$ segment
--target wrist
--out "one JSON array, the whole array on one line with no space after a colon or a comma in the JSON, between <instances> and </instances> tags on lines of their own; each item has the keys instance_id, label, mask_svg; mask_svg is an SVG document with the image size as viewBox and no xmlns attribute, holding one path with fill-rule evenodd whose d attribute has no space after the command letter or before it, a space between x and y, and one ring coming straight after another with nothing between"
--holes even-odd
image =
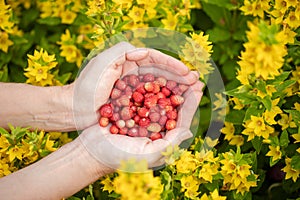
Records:
<instances>
[{"instance_id":1,"label":"wrist","mask_svg":"<svg viewBox=\"0 0 300 200\"><path fill-rule=\"evenodd\" d=\"M81 140L83 139L79 136L72 142L75 142L77 147L78 147L79 151L82 156L81 157L81 162L83 166L82 167L86 169L90 177L95 178L94 182L95 181L101 177L111 173L115 171L114 170L101 162L90 153L89 151L86 143Z\"/></svg>"}]
</instances>

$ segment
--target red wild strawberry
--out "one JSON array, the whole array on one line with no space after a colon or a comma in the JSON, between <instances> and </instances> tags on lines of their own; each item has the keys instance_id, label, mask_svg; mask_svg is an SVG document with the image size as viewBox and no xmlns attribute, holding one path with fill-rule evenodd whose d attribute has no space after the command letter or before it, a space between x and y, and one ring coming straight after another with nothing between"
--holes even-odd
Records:
<instances>
[{"instance_id":1,"label":"red wild strawberry","mask_svg":"<svg viewBox=\"0 0 300 200\"><path fill-rule=\"evenodd\" d=\"M119 130L117 126L115 125L111 125L110 130L111 133L114 134L118 134Z\"/></svg>"},{"instance_id":2,"label":"red wild strawberry","mask_svg":"<svg viewBox=\"0 0 300 200\"><path fill-rule=\"evenodd\" d=\"M113 112L113 110L111 104L105 104L101 106L100 109L100 114L103 118L104 117L110 118L112 116Z\"/></svg>"},{"instance_id":3,"label":"red wild strawberry","mask_svg":"<svg viewBox=\"0 0 300 200\"><path fill-rule=\"evenodd\" d=\"M159 101L157 102L158 104L161 108L165 108L166 106L170 106L171 104L171 102L169 98L162 98L157 100Z\"/></svg>"},{"instance_id":4,"label":"red wild strawberry","mask_svg":"<svg viewBox=\"0 0 300 200\"><path fill-rule=\"evenodd\" d=\"M171 111L174 109L173 106L169 106L169 105L165 107L165 110L166 112Z\"/></svg>"},{"instance_id":5,"label":"red wild strawberry","mask_svg":"<svg viewBox=\"0 0 300 200\"><path fill-rule=\"evenodd\" d=\"M183 93L179 87L177 86L172 89L173 94L178 95L182 95Z\"/></svg>"},{"instance_id":6,"label":"red wild strawberry","mask_svg":"<svg viewBox=\"0 0 300 200\"><path fill-rule=\"evenodd\" d=\"M129 76L129 83L128 84L133 87L135 87L139 84L139 80L138 76L132 74L132 75Z\"/></svg>"},{"instance_id":7,"label":"red wild strawberry","mask_svg":"<svg viewBox=\"0 0 300 200\"><path fill-rule=\"evenodd\" d=\"M119 130L119 134L124 135L126 135L128 132L128 128L126 127L121 128Z\"/></svg>"},{"instance_id":8,"label":"red wild strawberry","mask_svg":"<svg viewBox=\"0 0 300 200\"><path fill-rule=\"evenodd\" d=\"M147 93L143 96L146 98L149 98L154 96L156 94L152 93Z\"/></svg>"},{"instance_id":9,"label":"red wild strawberry","mask_svg":"<svg viewBox=\"0 0 300 200\"><path fill-rule=\"evenodd\" d=\"M138 134L139 132L139 137L147 137L148 136L148 132L146 128L144 127L139 127Z\"/></svg>"},{"instance_id":10,"label":"red wild strawberry","mask_svg":"<svg viewBox=\"0 0 300 200\"><path fill-rule=\"evenodd\" d=\"M165 87L164 86L161 90L162 93L167 97L171 95L171 91L167 88Z\"/></svg>"},{"instance_id":11,"label":"red wild strawberry","mask_svg":"<svg viewBox=\"0 0 300 200\"><path fill-rule=\"evenodd\" d=\"M154 83L152 82L146 82L144 85L145 90L148 92L152 92L154 89Z\"/></svg>"},{"instance_id":12,"label":"red wild strawberry","mask_svg":"<svg viewBox=\"0 0 300 200\"><path fill-rule=\"evenodd\" d=\"M171 103L173 106L177 106L183 103L184 102L184 98L182 96L178 95L173 95L170 97Z\"/></svg>"},{"instance_id":13,"label":"red wild strawberry","mask_svg":"<svg viewBox=\"0 0 300 200\"><path fill-rule=\"evenodd\" d=\"M114 110L113 108L114 113L116 113L120 111L120 107L118 106L114 106Z\"/></svg>"},{"instance_id":14,"label":"red wild strawberry","mask_svg":"<svg viewBox=\"0 0 300 200\"><path fill-rule=\"evenodd\" d=\"M134 113L137 111L137 106L135 105L131 105L130 108Z\"/></svg>"},{"instance_id":15,"label":"red wild strawberry","mask_svg":"<svg viewBox=\"0 0 300 200\"><path fill-rule=\"evenodd\" d=\"M148 127L147 128L148 131L153 132L160 132L161 131L161 127L159 123L150 123Z\"/></svg>"},{"instance_id":16,"label":"red wild strawberry","mask_svg":"<svg viewBox=\"0 0 300 200\"><path fill-rule=\"evenodd\" d=\"M126 127L130 128L134 127L135 123L136 122L132 119L129 119L128 121L127 119L125 123Z\"/></svg>"},{"instance_id":17,"label":"red wild strawberry","mask_svg":"<svg viewBox=\"0 0 300 200\"><path fill-rule=\"evenodd\" d=\"M153 96L148 98L146 98L145 97L144 104L147 108L151 108L157 105L157 102L158 100L156 95Z\"/></svg>"},{"instance_id":18,"label":"red wild strawberry","mask_svg":"<svg viewBox=\"0 0 300 200\"><path fill-rule=\"evenodd\" d=\"M121 119L126 120L132 119L131 118L133 115L133 113L131 109L129 108L131 107L125 106L125 108L124 106L120 112L120 115Z\"/></svg>"},{"instance_id":19,"label":"red wild strawberry","mask_svg":"<svg viewBox=\"0 0 300 200\"><path fill-rule=\"evenodd\" d=\"M117 89L118 88L113 88L110 96L112 99L116 99L120 97L122 93L121 90Z\"/></svg>"},{"instance_id":20,"label":"red wild strawberry","mask_svg":"<svg viewBox=\"0 0 300 200\"><path fill-rule=\"evenodd\" d=\"M132 88L129 86L127 86L124 91L125 95L129 98L131 98L133 91L132 93Z\"/></svg>"},{"instance_id":21,"label":"red wild strawberry","mask_svg":"<svg viewBox=\"0 0 300 200\"><path fill-rule=\"evenodd\" d=\"M146 91L144 87L144 83L142 82L141 82L136 86L136 90L134 90L140 93L143 94L147 93L146 92Z\"/></svg>"},{"instance_id":22,"label":"red wild strawberry","mask_svg":"<svg viewBox=\"0 0 300 200\"><path fill-rule=\"evenodd\" d=\"M99 121L99 125L102 127L104 127L108 126L109 122L109 118L105 117L100 117Z\"/></svg>"},{"instance_id":23,"label":"red wild strawberry","mask_svg":"<svg viewBox=\"0 0 300 200\"><path fill-rule=\"evenodd\" d=\"M174 121L177 117L177 113L176 110L170 110L166 112L166 117L167 115L168 119L174 119Z\"/></svg>"},{"instance_id":24,"label":"red wild strawberry","mask_svg":"<svg viewBox=\"0 0 300 200\"><path fill-rule=\"evenodd\" d=\"M149 73L145 74L143 77L143 81L146 82L153 82L155 79L154 75Z\"/></svg>"},{"instance_id":25,"label":"red wild strawberry","mask_svg":"<svg viewBox=\"0 0 300 200\"><path fill-rule=\"evenodd\" d=\"M153 91L151 91L155 94L159 93L160 92L160 88L159 84L155 83L153 83Z\"/></svg>"},{"instance_id":26,"label":"red wild strawberry","mask_svg":"<svg viewBox=\"0 0 300 200\"><path fill-rule=\"evenodd\" d=\"M125 86L127 86L125 81L123 80L119 80L121 79L117 80L116 85L115 83L115 87L122 91L123 90L127 87Z\"/></svg>"},{"instance_id":27,"label":"red wild strawberry","mask_svg":"<svg viewBox=\"0 0 300 200\"><path fill-rule=\"evenodd\" d=\"M167 80L163 77L158 77L154 80L162 87L166 86Z\"/></svg>"},{"instance_id":28,"label":"red wild strawberry","mask_svg":"<svg viewBox=\"0 0 300 200\"><path fill-rule=\"evenodd\" d=\"M166 84L166 88L170 90L171 90L178 85L177 84L175 81L169 80L168 80Z\"/></svg>"},{"instance_id":29,"label":"red wild strawberry","mask_svg":"<svg viewBox=\"0 0 300 200\"><path fill-rule=\"evenodd\" d=\"M158 99L165 98L166 98L165 94L161 92L159 92L156 94Z\"/></svg>"},{"instance_id":30,"label":"red wild strawberry","mask_svg":"<svg viewBox=\"0 0 300 200\"><path fill-rule=\"evenodd\" d=\"M150 123L150 119L148 118L141 118L138 123L140 125L138 126L147 127Z\"/></svg>"},{"instance_id":31,"label":"red wild strawberry","mask_svg":"<svg viewBox=\"0 0 300 200\"><path fill-rule=\"evenodd\" d=\"M162 127L164 127L166 123L167 119L167 116L164 115L163 117L162 115L158 122Z\"/></svg>"},{"instance_id":32,"label":"red wild strawberry","mask_svg":"<svg viewBox=\"0 0 300 200\"><path fill-rule=\"evenodd\" d=\"M113 122L117 121L121 118L120 117L119 113L113 113L112 117L108 118Z\"/></svg>"},{"instance_id":33,"label":"red wild strawberry","mask_svg":"<svg viewBox=\"0 0 300 200\"><path fill-rule=\"evenodd\" d=\"M160 114L156 112L151 112L149 115L149 117L152 123L153 122L158 122L158 121L160 118Z\"/></svg>"},{"instance_id":34,"label":"red wild strawberry","mask_svg":"<svg viewBox=\"0 0 300 200\"><path fill-rule=\"evenodd\" d=\"M134 101L139 103L143 102L144 98L144 95L142 93L135 91L132 95L132 97Z\"/></svg>"},{"instance_id":35,"label":"red wild strawberry","mask_svg":"<svg viewBox=\"0 0 300 200\"><path fill-rule=\"evenodd\" d=\"M118 100L117 98L117 103L121 105L122 106L129 106L130 102L130 100L128 96L124 95L122 95Z\"/></svg>"},{"instance_id":36,"label":"red wild strawberry","mask_svg":"<svg viewBox=\"0 0 300 200\"><path fill-rule=\"evenodd\" d=\"M137 124L138 124L141 118L139 115L135 115L133 118L134 122Z\"/></svg>"},{"instance_id":37,"label":"red wild strawberry","mask_svg":"<svg viewBox=\"0 0 300 200\"><path fill-rule=\"evenodd\" d=\"M170 119L168 120L167 121L165 127L167 130L171 130L175 128L176 126L176 121L174 119Z\"/></svg>"},{"instance_id":38,"label":"red wild strawberry","mask_svg":"<svg viewBox=\"0 0 300 200\"><path fill-rule=\"evenodd\" d=\"M138 128L134 127L129 129L127 134L132 137L137 137L138 135Z\"/></svg>"},{"instance_id":39,"label":"red wild strawberry","mask_svg":"<svg viewBox=\"0 0 300 200\"><path fill-rule=\"evenodd\" d=\"M150 138L153 142L154 141L158 139L161 139L162 137L162 135L160 133L156 132L155 133L151 133Z\"/></svg>"},{"instance_id":40,"label":"red wild strawberry","mask_svg":"<svg viewBox=\"0 0 300 200\"><path fill-rule=\"evenodd\" d=\"M149 115L149 109L145 108L146 107L142 107L138 109L138 115L141 117L148 117Z\"/></svg>"}]
</instances>

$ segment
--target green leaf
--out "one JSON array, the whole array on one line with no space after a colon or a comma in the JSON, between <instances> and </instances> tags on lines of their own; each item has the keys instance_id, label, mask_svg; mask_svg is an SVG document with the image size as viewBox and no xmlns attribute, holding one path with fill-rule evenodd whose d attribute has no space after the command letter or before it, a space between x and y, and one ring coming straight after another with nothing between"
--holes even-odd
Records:
<instances>
[{"instance_id":1,"label":"green leaf","mask_svg":"<svg viewBox=\"0 0 300 200\"><path fill-rule=\"evenodd\" d=\"M297 124L295 125L300 126L300 111L296 110L283 110L286 112L292 115L293 121Z\"/></svg>"},{"instance_id":2,"label":"green leaf","mask_svg":"<svg viewBox=\"0 0 300 200\"><path fill-rule=\"evenodd\" d=\"M251 142L254 148L258 154L260 153L262 146L262 139L259 137L255 136L253 140Z\"/></svg>"},{"instance_id":3,"label":"green leaf","mask_svg":"<svg viewBox=\"0 0 300 200\"><path fill-rule=\"evenodd\" d=\"M285 130L281 133L279 142L281 147L287 147L290 141L289 140L288 132Z\"/></svg>"},{"instance_id":4,"label":"green leaf","mask_svg":"<svg viewBox=\"0 0 300 200\"><path fill-rule=\"evenodd\" d=\"M8 82L9 81L8 72L8 68L6 64L2 69L1 71L0 69L0 82Z\"/></svg>"},{"instance_id":5,"label":"green leaf","mask_svg":"<svg viewBox=\"0 0 300 200\"><path fill-rule=\"evenodd\" d=\"M207 3L216 5L227 9L231 10L239 8L239 5L237 1L227 0L201 0L201 2L205 2Z\"/></svg>"},{"instance_id":6,"label":"green leaf","mask_svg":"<svg viewBox=\"0 0 300 200\"><path fill-rule=\"evenodd\" d=\"M210 99L206 96L203 96L199 105L202 106L207 104L210 103Z\"/></svg>"},{"instance_id":7,"label":"green leaf","mask_svg":"<svg viewBox=\"0 0 300 200\"><path fill-rule=\"evenodd\" d=\"M276 97L281 96L285 94L282 94L283 91L292 85L296 83L296 81L294 80L288 80L284 82L283 83L276 86L276 91L278 92L274 93L275 98Z\"/></svg>"},{"instance_id":8,"label":"green leaf","mask_svg":"<svg viewBox=\"0 0 300 200\"><path fill-rule=\"evenodd\" d=\"M291 158L291 167L296 170L300 170L300 155L298 154L294 156Z\"/></svg>"},{"instance_id":9,"label":"green leaf","mask_svg":"<svg viewBox=\"0 0 300 200\"><path fill-rule=\"evenodd\" d=\"M226 40L230 39L231 36L229 32L228 31L228 30L215 26L213 29L207 30L207 33L209 36L210 41L214 42L214 43L222 41L226 41Z\"/></svg>"},{"instance_id":10,"label":"green leaf","mask_svg":"<svg viewBox=\"0 0 300 200\"><path fill-rule=\"evenodd\" d=\"M276 76L276 78L272 80L268 81L267 80L267 84L272 84L276 85L281 83L285 80L287 79L291 72L285 72L287 71L283 72L278 76Z\"/></svg>"},{"instance_id":11,"label":"green leaf","mask_svg":"<svg viewBox=\"0 0 300 200\"><path fill-rule=\"evenodd\" d=\"M270 111L272 107L272 101L270 96L265 96L267 97L264 97L261 101L267 110Z\"/></svg>"},{"instance_id":12,"label":"green leaf","mask_svg":"<svg viewBox=\"0 0 300 200\"><path fill-rule=\"evenodd\" d=\"M258 80L256 84L256 88L265 93L267 93L266 89L266 85L265 81L259 80Z\"/></svg>"},{"instance_id":13,"label":"green leaf","mask_svg":"<svg viewBox=\"0 0 300 200\"><path fill-rule=\"evenodd\" d=\"M61 23L61 19L58 17L47 17L45 18L41 18L37 20L38 23L52 26L59 25Z\"/></svg>"},{"instance_id":14,"label":"green leaf","mask_svg":"<svg viewBox=\"0 0 300 200\"><path fill-rule=\"evenodd\" d=\"M244 120L245 114L246 112L243 110L230 110L230 111L226 116L226 120L224 121L230 122L236 125L241 125L243 122L243 118Z\"/></svg>"},{"instance_id":15,"label":"green leaf","mask_svg":"<svg viewBox=\"0 0 300 200\"><path fill-rule=\"evenodd\" d=\"M246 121L252 118L250 117L252 116L257 116L261 115L264 111L264 109L260 109L260 105L259 102L253 102L248 108L246 111L246 113L243 121L245 122Z\"/></svg>"}]
</instances>

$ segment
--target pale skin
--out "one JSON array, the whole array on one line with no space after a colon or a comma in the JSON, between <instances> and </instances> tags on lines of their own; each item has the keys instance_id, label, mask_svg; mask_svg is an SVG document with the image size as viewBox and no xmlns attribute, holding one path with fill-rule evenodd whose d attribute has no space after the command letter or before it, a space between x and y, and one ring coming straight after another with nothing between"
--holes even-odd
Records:
<instances>
[{"instance_id":1,"label":"pale skin","mask_svg":"<svg viewBox=\"0 0 300 200\"><path fill-rule=\"evenodd\" d=\"M65 86L49 87L40 87L14 83L0 83L0 106L1 110L0 117L0 126L6 128L9 122L14 126L30 127L50 131L66 131L83 130L82 134L73 141L65 145L41 160L27 167L0 179L0 196L9 199L61 199L72 195L89 184L94 182L103 176L114 171L121 160L125 160L134 155L138 155L138 159L146 159L151 168L163 164L161 153L168 145L175 145L192 136L189 127L194 113L202 96L202 83L198 81L198 74L189 71L185 65L171 57L152 49L138 49L127 43L119 43L93 59L74 83ZM98 116L97 109L108 100L110 91L115 81L123 74L142 65L151 63L159 65L160 70L167 71L165 75L171 74L170 78L183 77L182 81L190 86L186 100L180 112L179 126L164 138L153 142L147 138L133 138L125 136L108 134L107 128L100 128L97 123ZM92 96L98 98L91 107L84 104L74 107L74 90L78 89L76 84L83 87L98 83ZM92 78L92 74L101 73L100 81ZM77 114L86 120L80 120L80 125L76 121ZM105 71L97 71L100 62ZM111 163L110 156L117 154ZM84 88L82 92L91 92ZM112 58L118 58L111 63ZM83 94L88 98L89 94Z\"/></svg>"}]
</instances>

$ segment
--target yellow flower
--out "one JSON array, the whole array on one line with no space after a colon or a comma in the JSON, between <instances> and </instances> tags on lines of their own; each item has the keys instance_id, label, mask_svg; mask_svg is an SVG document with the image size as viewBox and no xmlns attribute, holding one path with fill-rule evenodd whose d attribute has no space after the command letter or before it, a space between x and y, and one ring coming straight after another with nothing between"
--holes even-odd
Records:
<instances>
[{"instance_id":1,"label":"yellow flower","mask_svg":"<svg viewBox=\"0 0 300 200\"><path fill-rule=\"evenodd\" d=\"M294 144L295 143L299 143L300 141L300 133L295 134L291 135L295 140ZM296 151L299 153L300 153L300 146Z\"/></svg>"},{"instance_id":2,"label":"yellow flower","mask_svg":"<svg viewBox=\"0 0 300 200\"><path fill-rule=\"evenodd\" d=\"M190 175L188 176L184 176L180 179L182 188L183 192L184 190L184 194L187 198L194 199L195 199L199 193L198 191L197 193L199 186L200 182L194 176Z\"/></svg>"},{"instance_id":3,"label":"yellow flower","mask_svg":"<svg viewBox=\"0 0 300 200\"><path fill-rule=\"evenodd\" d=\"M266 130L266 127L264 121L262 117L251 116L251 118L249 124L248 123L247 128L249 128L253 129L255 134L260 135L260 133L262 130Z\"/></svg>"},{"instance_id":4,"label":"yellow flower","mask_svg":"<svg viewBox=\"0 0 300 200\"><path fill-rule=\"evenodd\" d=\"M144 17L145 9L135 6L133 6L130 10L128 14L128 15L135 23L143 21Z\"/></svg>"},{"instance_id":5,"label":"yellow flower","mask_svg":"<svg viewBox=\"0 0 300 200\"><path fill-rule=\"evenodd\" d=\"M60 18L61 16L61 22L64 24L72 24L77 16L78 15L74 12L69 10L63 10L65 11L61 12Z\"/></svg>"},{"instance_id":6,"label":"yellow flower","mask_svg":"<svg viewBox=\"0 0 300 200\"><path fill-rule=\"evenodd\" d=\"M225 196L220 196L218 191L216 188L214 191L210 193L211 199L214 200L226 200L227 197Z\"/></svg>"},{"instance_id":7,"label":"yellow flower","mask_svg":"<svg viewBox=\"0 0 300 200\"><path fill-rule=\"evenodd\" d=\"M281 115L281 119L278 120L278 124L281 125L281 129L284 130L288 128L288 127L292 128L296 128L297 127L295 123L296 122L293 122L292 116L290 113L289 115L285 114L279 114Z\"/></svg>"},{"instance_id":8,"label":"yellow flower","mask_svg":"<svg viewBox=\"0 0 300 200\"><path fill-rule=\"evenodd\" d=\"M5 152L8 148L10 145L9 141L8 141L4 135L0 135L0 153L3 152ZM1 158L1 153L0 156Z\"/></svg>"},{"instance_id":9,"label":"yellow flower","mask_svg":"<svg viewBox=\"0 0 300 200\"><path fill-rule=\"evenodd\" d=\"M233 101L235 105L234 105L233 109L238 110L240 110L244 108L244 106L240 101L238 98L234 97L230 98L230 101Z\"/></svg>"},{"instance_id":10,"label":"yellow flower","mask_svg":"<svg viewBox=\"0 0 300 200\"><path fill-rule=\"evenodd\" d=\"M11 162L16 158L20 160L22 160L23 154L24 154L24 150L21 148L15 145L16 146L11 147L8 151L7 153L9 156L9 161Z\"/></svg>"},{"instance_id":11,"label":"yellow flower","mask_svg":"<svg viewBox=\"0 0 300 200\"><path fill-rule=\"evenodd\" d=\"M80 50L74 45L63 45L59 48L62 50L60 54L61 56L65 57L67 62L72 63L76 62L76 64L79 68L82 62L83 58L83 57Z\"/></svg>"},{"instance_id":12,"label":"yellow flower","mask_svg":"<svg viewBox=\"0 0 300 200\"><path fill-rule=\"evenodd\" d=\"M289 7L287 1L288 0L276 0L275 3L274 8L277 10L279 10L284 13L288 8Z\"/></svg>"},{"instance_id":13,"label":"yellow flower","mask_svg":"<svg viewBox=\"0 0 300 200\"><path fill-rule=\"evenodd\" d=\"M196 160L193 154L189 151L184 151L181 155L179 160L176 163L177 172L180 173L188 173L195 170L196 168Z\"/></svg>"},{"instance_id":14,"label":"yellow flower","mask_svg":"<svg viewBox=\"0 0 300 200\"><path fill-rule=\"evenodd\" d=\"M271 146L269 146L270 151L265 155L268 156L272 157L272 162L273 162L277 160L281 159L282 155L282 152L280 150L280 146L275 146L277 147Z\"/></svg>"},{"instance_id":15,"label":"yellow flower","mask_svg":"<svg viewBox=\"0 0 300 200\"><path fill-rule=\"evenodd\" d=\"M90 0L87 2L88 8L88 9L85 14L89 16L92 16L98 13L101 13L105 8L105 0Z\"/></svg>"},{"instance_id":16,"label":"yellow flower","mask_svg":"<svg viewBox=\"0 0 300 200\"><path fill-rule=\"evenodd\" d=\"M219 165L210 163L204 163L204 165L203 163L199 172L199 176L198 176L199 178L204 180L204 182L208 182L212 183L213 178L213 174L214 175L218 173L218 169Z\"/></svg>"},{"instance_id":17,"label":"yellow flower","mask_svg":"<svg viewBox=\"0 0 300 200\"><path fill-rule=\"evenodd\" d=\"M224 139L229 141L233 138L235 130L233 123L228 122L224 122L225 127L222 128L221 131L224 135L225 133L225 137Z\"/></svg>"},{"instance_id":18,"label":"yellow flower","mask_svg":"<svg viewBox=\"0 0 300 200\"><path fill-rule=\"evenodd\" d=\"M9 165L7 163L0 161L0 178L4 176L8 175L12 172L9 170Z\"/></svg>"},{"instance_id":19,"label":"yellow flower","mask_svg":"<svg viewBox=\"0 0 300 200\"><path fill-rule=\"evenodd\" d=\"M108 191L110 193L114 190L115 190L113 183L113 182L108 175L107 177L106 175L105 179L102 180L101 183L102 184L104 185L103 190L104 191Z\"/></svg>"},{"instance_id":20,"label":"yellow flower","mask_svg":"<svg viewBox=\"0 0 300 200\"><path fill-rule=\"evenodd\" d=\"M1 32L0 30L0 48L3 52L7 53L9 47L13 45L14 43L9 39L9 35L5 32ZM1 21L1 17L0 19Z\"/></svg>"},{"instance_id":21,"label":"yellow flower","mask_svg":"<svg viewBox=\"0 0 300 200\"><path fill-rule=\"evenodd\" d=\"M239 135L234 135L231 139L229 143L230 145L241 146L244 144L244 140L243 136Z\"/></svg>"},{"instance_id":22,"label":"yellow flower","mask_svg":"<svg viewBox=\"0 0 300 200\"><path fill-rule=\"evenodd\" d=\"M286 158L285 160L286 166L281 170L286 173L285 178L286 179L292 178L293 181L296 182L299 176L300 172L300 170L293 169L291 165L291 158Z\"/></svg>"},{"instance_id":23,"label":"yellow flower","mask_svg":"<svg viewBox=\"0 0 300 200\"><path fill-rule=\"evenodd\" d=\"M297 0L286 0L287 6L287 7L291 7L289 6L294 7L299 6L299 1Z\"/></svg>"},{"instance_id":24,"label":"yellow flower","mask_svg":"<svg viewBox=\"0 0 300 200\"><path fill-rule=\"evenodd\" d=\"M172 12L168 11L167 12L167 16L166 18L161 20L162 24L163 24L165 29L174 30L175 30L176 27L178 23L178 13L174 15Z\"/></svg>"},{"instance_id":25,"label":"yellow flower","mask_svg":"<svg viewBox=\"0 0 300 200\"><path fill-rule=\"evenodd\" d=\"M291 28L295 28L295 29L299 27L300 25L300 21L299 17L294 13L296 12L291 11L287 17L287 18L283 21L291 27Z\"/></svg>"}]
</instances>

